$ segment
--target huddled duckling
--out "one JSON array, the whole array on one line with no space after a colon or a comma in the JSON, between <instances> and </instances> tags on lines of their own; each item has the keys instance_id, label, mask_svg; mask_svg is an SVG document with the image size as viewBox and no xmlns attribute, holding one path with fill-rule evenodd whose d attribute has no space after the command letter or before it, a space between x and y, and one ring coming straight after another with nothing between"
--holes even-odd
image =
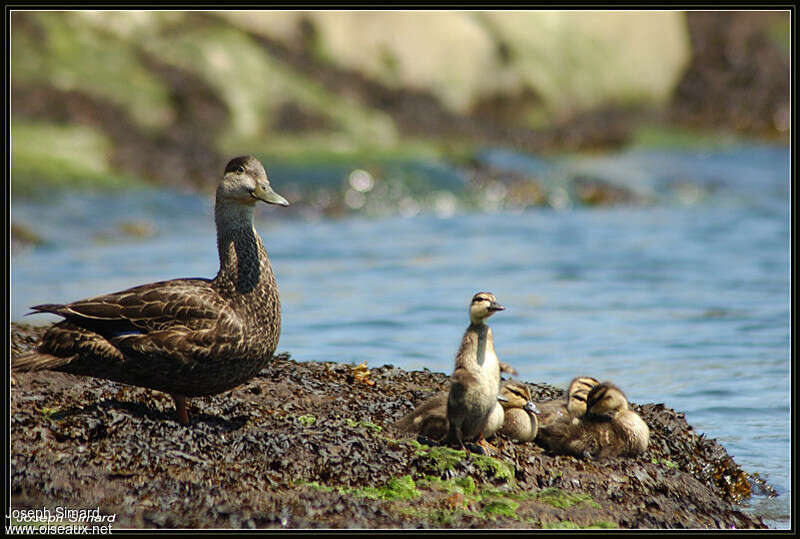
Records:
<instances>
[{"instance_id":1,"label":"huddled duckling","mask_svg":"<svg viewBox=\"0 0 800 539\"><path fill-rule=\"evenodd\" d=\"M446 436L448 430L447 417L447 409L448 391L442 391L424 401L411 412L398 421L396 426L399 430L407 432L416 432L427 438L435 440L440 440Z\"/></svg>"},{"instance_id":2,"label":"huddled duckling","mask_svg":"<svg viewBox=\"0 0 800 539\"><path fill-rule=\"evenodd\" d=\"M485 448L489 444L485 441L486 427L494 409L494 415L491 428L499 428L503 420L497 421L498 417L502 412L502 407L497 406L500 376L499 361L493 346L493 335L491 329L485 322L493 313L506 309L496 301L495 295L488 292L479 292L473 296L469 308L470 324L464 334L455 362L455 369L452 375L447 404L448 433L446 439L447 444L464 449L464 442L476 440Z\"/></svg>"},{"instance_id":3,"label":"huddled duckling","mask_svg":"<svg viewBox=\"0 0 800 539\"><path fill-rule=\"evenodd\" d=\"M530 416L537 411L534 404L530 400L530 391L526 385L510 381L503 384L498 400L498 405L493 407L484 433L485 437L489 438L498 431L518 441L529 441L535 438L536 430L535 415L531 421ZM448 390L438 393L424 401L411 412L400 420L396 426L402 431L418 433L433 440L440 440L446 436L448 430L447 415ZM497 407L501 408L500 421L497 420ZM524 418L519 414L524 414Z\"/></svg>"},{"instance_id":4,"label":"huddled duckling","mask_svg":"<svg viewBox=\"0 0 800 539\"><path fill-rule=\"evenodd\" d=\"M629 408L628 400L622 390L610 382L603 382L592 389L587 396L587 411L577 422L564 418L540 427L538 441L554 452L570 454L581 457L602 458L620 456L631 456L643 453L649 444L649 429L641 417Z\"/></svg>"},{"instance_id":5,"label":"huddled duckling","mask_svg":"<svg viewBox=\"0 0 800 539\"><path fill-rule=\"evenodd\" d=\"M587 376L577 376L570 382L565 398L535 403L540 412L536 415L540 425L548 425L554 422L569 419L575 424L584 415L587 409L587 396L592 389L600 383L594 378Z\"/></svg>"},{"instance_id":6,"label":"huddled duckling","mask_svg":"<svg viewBox=\"0 0 800 539\"><path fill-rule=\"evenodd\" d=\"M529 442L536 438L538 431L538 420L536 414L539 410L531 400L531 393L529 388L526 384L515 382L505 382L501 395L506 400L501 400L501 404L504 410L504 419L499 433L507 436L518 442Z\"/></svg>"}]
</instances>

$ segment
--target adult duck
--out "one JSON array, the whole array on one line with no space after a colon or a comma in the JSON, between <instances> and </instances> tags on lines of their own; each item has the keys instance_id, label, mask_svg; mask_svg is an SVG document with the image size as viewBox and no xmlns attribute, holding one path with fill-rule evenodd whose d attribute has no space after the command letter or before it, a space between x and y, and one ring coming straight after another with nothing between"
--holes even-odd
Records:
<instances>
[{"instance_id":1,"label":"adult duck","mask_svg":"<svg viewBox=\"0 0 800 539\"><path fill-rule=\"evenodd\" d=\"M274 192L261 163L251 155L231 159L216 190L215 212L220 268L215 278L185 278L146 284L118 292L64 304L45 304L32 307L34 313L47 312L62 316L64 320L51 326L34 352L11 359L14 370L52 370L101 378L169 393L174 400L179 421L185 425L189 421L186 405L186 398L218 394L244 383L261 370L272 357L280 336L281 316L279 292L266 250L253 225L254 208L257 201L288 207L286 199Z\"/></svg>"}]
</instances>

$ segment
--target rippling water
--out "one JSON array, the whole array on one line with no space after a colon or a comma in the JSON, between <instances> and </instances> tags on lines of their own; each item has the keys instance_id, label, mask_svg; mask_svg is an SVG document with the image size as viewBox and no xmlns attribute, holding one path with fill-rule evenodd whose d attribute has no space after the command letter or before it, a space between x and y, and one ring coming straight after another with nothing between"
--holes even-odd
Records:
<instances>
[{"instance_id":1,"label":"rippling water","mask_svg":"<svg viewBox=\"0 0 800 539\"><path fill-rule=\"evenodd\" d=\"M748 472L757 472L778 489L778 498L755 497L748 505L772 527L790 526L790 227L788 150L750 147L710 154L641 152L564 161L571 167L663 194L655 204L643 207L503 210L491 213L420 214L412 218L353 216L339 220L281 218L280 209L258 209L257 226L268 248L281 290L284 321L279 350L290 351L296 360L328 360L448 372L467 319L467 302L476 291L491 290L508 309L491 318L499 357L517 367L521 379L563 386L575 375L583 373L617 382L634 402L662 402L684 413L697 430L719 440ZM14 203L11 219L34 229L48 240L43 246L16 252L11 259L11 318L19 321L30 305L46 302L65 302L150 281L187 276L213 276L217 268L211 201L202 197L143 190L122 196L64 196L55 201ZM156 236L139 240L115 236L116 225L129 219L154 223ZM25 320L42 323L51 319L40 316ZM273 183L280 192L281 180L273 174Z\"/></svg>"}]
</instances>

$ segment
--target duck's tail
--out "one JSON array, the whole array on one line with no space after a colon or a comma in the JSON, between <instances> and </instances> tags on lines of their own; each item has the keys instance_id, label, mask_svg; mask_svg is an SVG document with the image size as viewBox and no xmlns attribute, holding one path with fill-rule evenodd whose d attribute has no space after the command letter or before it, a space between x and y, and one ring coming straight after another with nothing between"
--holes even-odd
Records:
<instances>
[{"instance_id":1,"label":"duck's tail","mask_svg":"<svg viewBox=\"0 0 800 539\"><path fill-rule=\"evenodd\" d=\"M32 352L11 358L11 369L15 371L27 371L50 370L67 364L74 358L70 357L58 357L50 354L37 352Z\"/></svg>"}]
</instances>

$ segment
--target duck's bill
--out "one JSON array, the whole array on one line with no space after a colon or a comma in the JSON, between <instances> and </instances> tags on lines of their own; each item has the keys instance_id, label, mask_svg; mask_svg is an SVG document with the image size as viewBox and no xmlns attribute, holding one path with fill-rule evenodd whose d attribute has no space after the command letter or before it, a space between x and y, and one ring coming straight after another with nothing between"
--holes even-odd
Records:
<instances>
[{"instance_id":1,"label":"duck's bill","mask_svg":"<svg viewBox=\"0 0 800 539\"><path fill-rule=\"evenodd\" d=\"M266 203L278 205L286 207L289 206L289 202L285 198L273 191L271 187L260 185L251 193L253 197Z\"/></svg>"},{"instance_id":2,"label":"duck's bill","mask_svg":"<svg viewBox=\"0 0 800 539\"><path fill-rule=\"evenodd\" d=\"M527 401L523 408L523 409L528 412L536 414L540 414L540 411L536 405L531 401Z\"/></svg>"},{"instance_id":3,"label":"duck's bill","mask_svg":"<svg viewBox=\"0 0 800 539\"><path fill-rule=\"evenodd\" d=\"M497 400L500 402L507 402L510 400L501 394L498 394L497 396Z\"/></svg>"},{"instance_id":4,"label":"duck's bill","mask_svg":"<svg viewBox=\"0 0 800 539\"><path fill-rule=\"evenodd\" d=\"M496 302L492 302L488 309L491 311L499 311L506 310L504 306Z\"/></svg>"}]
</instances>

